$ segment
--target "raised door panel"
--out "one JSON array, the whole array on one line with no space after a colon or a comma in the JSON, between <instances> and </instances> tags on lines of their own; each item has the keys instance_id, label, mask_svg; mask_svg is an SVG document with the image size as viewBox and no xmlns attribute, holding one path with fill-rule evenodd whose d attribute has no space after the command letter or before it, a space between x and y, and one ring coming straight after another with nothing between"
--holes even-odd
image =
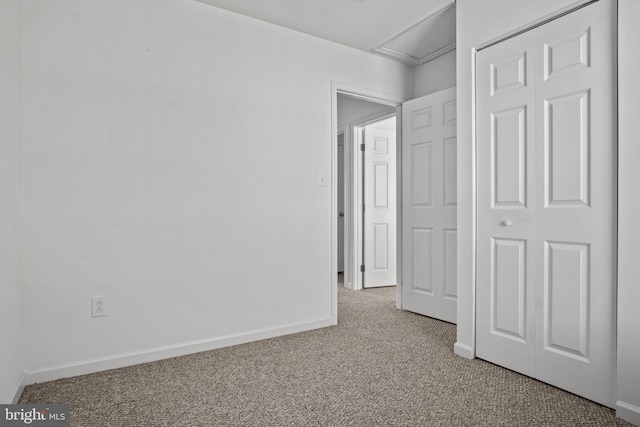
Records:
<instances>
[{"instance_id":1,"label":"raised door panel","mask_svg":"<svg viewBox=\"0 0 640 427\"><path fill-rule=\"evenodd\" d=\"M522 208L526 207L526 186L527 178L526 163L527 159L526 112L526 104L503 111L496 112L491 114L491 159L492 203L493 207L501 207Z\"/></svg>"},{"instance_id":2,"label":"raised door panel","mask_svg":"<svg viewBox=\"0 0 640 427\"><path fill-rule=\"evenodd\" d=\"M446 101L442 104L443 112L443 126L447 127L448 126L455 126L457 122L457 101L454 99Z\"/></svg>"},{"instance_id":3,"label":"raised door panel","mask_svg":"<svg viewBox=\"0 0 640 427\"><path fill-rule=\"evenodd\" d=\"M410 187L412 190L412 195L411 199L413 203L413 207L420 208L424 208L433 207L433 200L432 196L433 192L432 165L432 144L429 140L425 142L418 142L411 145L411 178Z\"/></svg>"},{"instance_id":4,"label":"raised door panel","mask_svg":"<svg viewBox=\"0 0 640 427\"><path fill-rule=\"evenodd\" d=\"M382 223L380 224L373 224L373 229L374 261L372 266L374 271L387 271L389 268L389 223Z\"/></svg>"},{"instance_id":5,"label":"raised door panel","mask_svg":"<svg viewBox=\"0 0 640 427\"><path fill-rule=\"evenodd\" d=\"M453 208L457 207L457 139L454 137L444 138L444 198L443 196L444 207L449 207Z\"/></svg>"},{"instance_id":6,"label":"raised door panel","mask_svg":"<svg viewBox=\"0 0 640 427\"><path fill-rule=\"evenodd\" d=\"M434 295L433 278L433 229L417 228L413 230L412 246L411 275L412 280L411 287L413 291L430 295Z\"/></svg>"},{"instance_id":7,"label":"raised door panel","mask_svg":"<svg viewBox=\"0 0 640 427\"><path fill-rule=\"evenodd\" d=\"M414 133L418 131L424 130L431 127L432 119L432 107L425 107L411 112L409 129Z\"/></svg>"},{"instance_id":8,"label":"raised door panel","mask_svg":"<svg viewBox=\"0 0 640 427\"><path fill-rule=\"evenodd\" d=\"M543 71L545 80L583 69L590 66L590 28L586 29L558 39L544 43L543 49Z\"/></svg>"},{"instance_id":9,"label":"raised door panel","mask_svg":"<svg viewBox=\"0 0 640 427\"><path fill-rule=\"evenodd\" d=\"M512 340L524 343L528 337L526 335L526 301L527 281L526 272L527 268L526 261L526 241L522 240L493 239L491 255L491 290L490 311L491 333Z\"/></svg>"},{"instance_id":10,"label":"raised door panel","mask_svg":"<svg viewBox=\"0 0 640 427\"><path fill-rule=\"evenodd\" d=\"M544 101L544 132L545 193L547 206L574 205L589 205L590 186L589 182L590 148L589 123L590 119L590 101L589 90L583 90L578 92L560 96Z\"/></svg>"},{"instance_id":11,"label":"raised door panel","mask_svg":"<svg viewBox=\"0 0 640 427\"><path fill-rule=\"evenodd\" d=\"M526 87L527 64L526 51L516 50L515 54L497 60L489 64L489 79L490 95L492 96L506 91Z\"/></svg>"},{"instance_id":12,"label":"raised door panel","mask_svg":"<svg viewBox=\"0 0 640 427\"><path fill-rule=\"evenodd\" d=\"M588 313L590 287L589 275L590 267L590 261L589 246L584 244L553 242L545 242L544 289L544 346L547 350L588 362L589 311Z\"/></svg>"},{"instance_id":13,"label":"raised door panel","mask_svg":"<svg viewBox=\"0 0 640 427\"><path fill-rule=\"evenodd\" d=\"M389 195L389 166L387 162L374 162L374 178L373 182L374 188L374 192L373 205L374 209L388 209Z\"/></svg>"}]
</instances>

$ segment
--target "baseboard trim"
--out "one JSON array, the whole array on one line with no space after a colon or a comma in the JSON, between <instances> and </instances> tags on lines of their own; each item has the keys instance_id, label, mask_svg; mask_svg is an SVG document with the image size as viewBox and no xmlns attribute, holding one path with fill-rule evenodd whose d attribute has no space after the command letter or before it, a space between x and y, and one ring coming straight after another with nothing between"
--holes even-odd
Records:
<instances>
[{"instance_id":1,"label":"baseboard trim","mask_svg":"<svg viewBox=\"0 0 640 427\"><path fill-rule=\"evenodd\" d=\"M454 345L454 353L459 356L468 359L474 359L475 357L473 350L471 347L465 344L459 343L461 342L456 342Z\"/></svg>"},{"instance_id":2,"label":"baseboard trim","mask_svg":"<svg viewBox=\"0 0 640 427\"><path fill-rule=\"evenodd\" d=\"M640 427L640 407L634 405L623 401L618 400L616 403L616 416L621 419L628 422Z\"/></svg>"},{"instance_id":3,"label":"baseboard trim","mask_svg":"<svg viewBox=\"0 0 640 427\"><path fill-rule=\"evenodd\" d=\"M118 354L101 358L86 360L24 372L23 386L51 381L59 379L83 375L145 363L226 347L317 329L332 326L333 322L331 318L269 329L257 330L245 333L158 347L140 351Z\"/></svg>"},{"instance_id":4,"label":"baseboard trim","mask_svg":"<svg viewBox=\"0 0 640 427\"><path fill-rule=\"evenodd\" d=\"M17 404L24 390L25 386L25 376L24 372L22 372L19 377L15 386L13 392L10 396L11 396L10 404Z\"/></svg>"}]
</instances>

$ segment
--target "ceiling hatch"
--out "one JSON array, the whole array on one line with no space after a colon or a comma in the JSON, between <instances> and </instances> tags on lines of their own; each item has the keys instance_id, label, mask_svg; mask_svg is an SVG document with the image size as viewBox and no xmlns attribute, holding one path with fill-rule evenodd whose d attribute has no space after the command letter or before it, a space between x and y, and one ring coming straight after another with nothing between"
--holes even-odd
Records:
<instances>
[{"instance_id":1,"label":"ceiling hatch","mask_svg":"<svg viewBox=\"0 0 640 427\"><path fill-rule=\"evenodd\" d=\"M445 8L396 35L376 48L371 51L414 65L419 65L455 49L456 43L456 28L455 3Z\"/></svg>"}]
</instances>

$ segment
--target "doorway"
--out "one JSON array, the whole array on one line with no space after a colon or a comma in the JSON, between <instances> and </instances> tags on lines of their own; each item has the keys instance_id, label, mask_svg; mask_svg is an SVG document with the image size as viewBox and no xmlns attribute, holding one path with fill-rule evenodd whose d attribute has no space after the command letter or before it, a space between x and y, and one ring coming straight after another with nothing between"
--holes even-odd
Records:
<instances>
[{"instance_id":1,"label":"doorway","mask_svg":"<svg viewBox=\"0 0 640 427\"><path fill-rule=\"evenodd\" d=\"M354 100L349 101L359 109L352 111L359 116L373 108L381 110L349 123L349 126L357 153L350 165L345 166L345 141L346 125L339 125L337 139L337 204L338 208L337 227L338 237L337 260L338 284L344 286L348 283L345 279L354 275L344 273L348 265L345 261L345 253L356 252L359 268L355 269L357 289L390 286L396 286L397 218L396 206L397 198L396 159L396 116L394 110L377 103L375 108L368 105L372 102ZM345 239L345 224L359 224L360 232L356 233L355 247L346 247L348 243ZM356 193L347 191L345 172L357 171ZM350 211L358 217L354 219L345 214L345 206L354 205L361 208ZM344 101L337 106L340 113L341 105L345 105Z\"/></svg>"},{"instance_id":2,"label":"doorway","mask_svg":"<svg viewBox=\"0 0 640 427\"><path fill-rule=\"evenodd\" d=\"M337 182L338 160L338 131L343 125L344 165L344 211L338 210L337 185L332 192L334 226L332 283L334 283L334 307L337 311L338 245L344 246L344 287L355 290L366 288L367 267L365 246L366 204L356 196L365 193L366 169L360 146L365 143L367 126L394 116L396 124L395 171L391 172L382 167L376 172L381 181L389 185L389 175L395 177L396 196L383 195L394 198L396 215L395 226L372 227L376 220L369 227L379 232L383 240L392 240L396 243L395 254L379 250L380 258L367 263L380 265L391 256L395 262L395 279L396 307L450 322L456 323L456 201L456 112L455 87L402 103L385 101L383 97L356 95L363 92L334 83L332 88L334 99L333 154L334 182ZM350 116L353 121L339 121L348 109L338 108L338 98L343 102L364 101L372 108L385 108L358 119L358 114ZM338 219L344 212L344 241L338 242ZM409 201L408 216L400 209L402 200ZM378 286L393 285L392 280L387 279ZM380 198L376 203L384 204L384 197ZM368 181L376 181L375 174ZM370 166L369 170L375 172L375 167Z\"/></svg>"},{"instance_id":3,"label":"doorway","mask_svg":"<svg viewBox=\"0 0 640 427\"><path fill-rule=\"evenodd\" d=\"M372 240L371 234L365 241L365 235L377 230L378 250L378 266L392 267L397 263L396 244L396 196L393 191L385 196L393 198L385 204L393 211L392 220L381 226L379 221L365 228L366 210L362 210L367 183L373 179L363 175L366 171L363 153L360 148L364 144L375 145L375 138L366 143L367 136L378 132L373 125L384 120L378 127L384 127L380 131L392 136L393 147L386 147L393 155L392 165L372 164L371 172L378 175L379 203L383 201L381 190L383 179L395 189L396 164L395 149L396 131L396 106L400 103L370 94L335 87L334 91L335 101L335 120L333 144L335 156L334 178L336 183L333 197L335 228L335 239L333 249L335 268L334 280L336 284L354 290L360 290L366 286L364 280L366 272L361 270L365 263L367 241ZM394 267L389 274L393 276L384 283L388 285L395 285L397 273ZM383 139L378 139L378 149L382 150L384 143ZM393 248L383 249L382 242L392 244ZM393 179L389 182L389 173Z\"/></svg>"}]
</instances>

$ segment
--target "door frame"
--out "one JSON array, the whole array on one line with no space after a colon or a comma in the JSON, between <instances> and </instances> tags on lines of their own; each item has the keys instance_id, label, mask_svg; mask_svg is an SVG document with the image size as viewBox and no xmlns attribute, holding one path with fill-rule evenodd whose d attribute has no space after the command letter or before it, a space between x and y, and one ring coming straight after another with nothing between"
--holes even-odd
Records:
<instances>
[{"instance_id":1,"label":"door frame","mask_svg":"<svg viewBox=\"0 0 640 427\"><path fill-rule=\"evenodd\" d=\"M331 265L330 274L332 323L337 323L337 252L338 248L337 227L337 138L338 132L337 99L338 93L344 94L360 99L386 105L395 109L396 123L401 123L401 104L403 100L377 90L356 85L332 80L331 85L331 126L330 130L331 140L331 211ZM358 157L354 152L357 147L353 140L353 132L348 129L345 135L345 200L350 200L357 191L353 186L358 184L354 177L357 172L350 167L354 163L353 159ZM356 241L354 234L356 229L349 219L355 216L353 203L345 203L345 242L352 241L354 246ZM357 256L351 259L345 247L345 270L356 272L355 268L359 268ZM401 308L401 271L397 268L396 307ZM397 227L401 230L401 198L401 184L398 180L397 202L398 216ZM400 144L398 144L397 176L401 176L401 157ZM401 261L401 240L398 234L397 243L397 259ZM396 125L396 140L401 142L401 126ZM345 283L349 280L345 275Z\"/></svg>"}]
</instances>

